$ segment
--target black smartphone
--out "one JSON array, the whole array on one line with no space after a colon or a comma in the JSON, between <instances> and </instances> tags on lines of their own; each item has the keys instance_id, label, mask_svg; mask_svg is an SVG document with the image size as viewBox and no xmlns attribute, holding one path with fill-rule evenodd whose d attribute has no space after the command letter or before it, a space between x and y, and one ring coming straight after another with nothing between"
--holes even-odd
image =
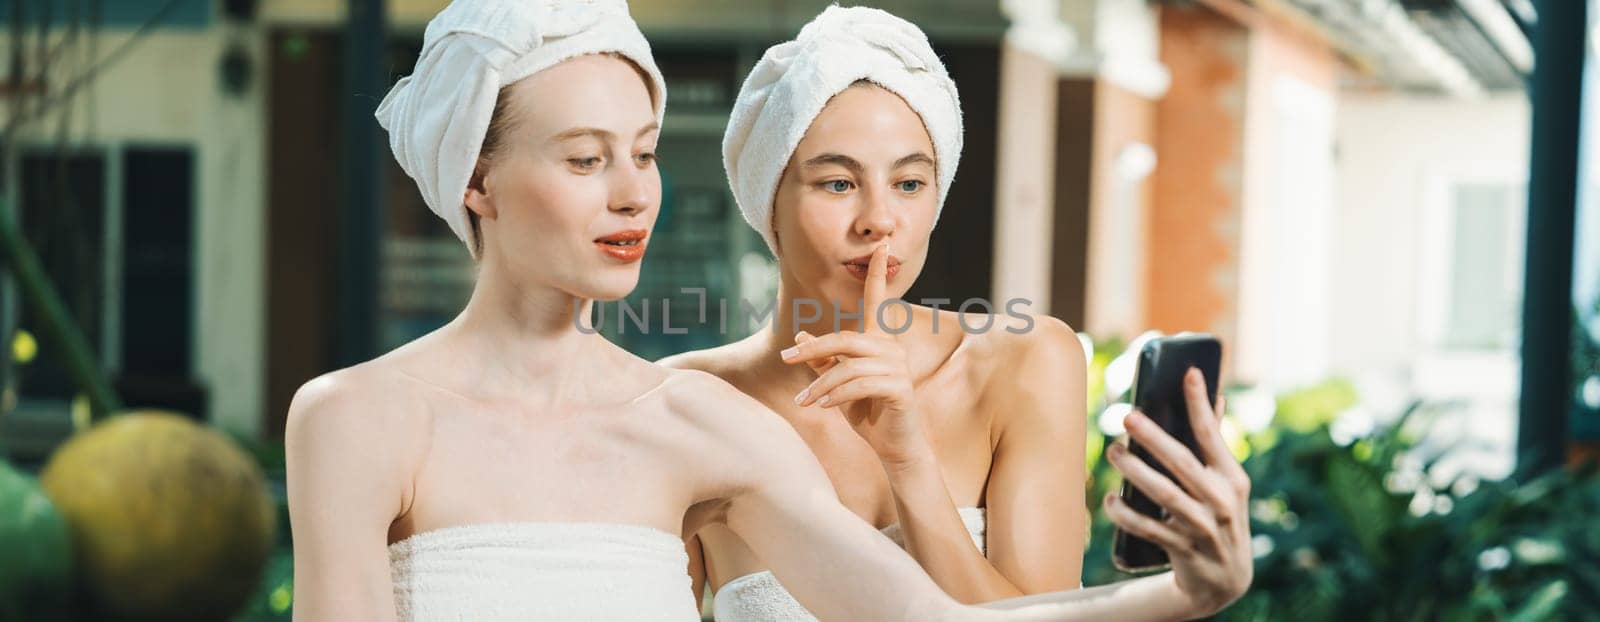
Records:
<instances>
[{"instance_id":1,"label":"black smartphone","mask_svg":"<svg viewBox=\"0 0 1600 622\"><path fill-rule=\"evenodd\" d=\"M1199 368L1205 379L1208 398L1214 409L1216 403L1222 344L1212 335L1200 333L1181 333L1150 340L1141 348L1133 384L1133 405L1198 456L1200 452L1187 410L1187 401L1183 386L1184 377L1190 367ZM1171 563L1166 552L1154 543L1119 529L1115 530L1113 546L1113 564L1124 572L1141 572L1163 569ZM1124 481L1120 493L1121 499L1138 512L1159 520L1166 519L1166 511L1136 487ZM1129 450L1166 477L1172 477L1170 471L1142 447L1130 439Z\"/></svg>"}]
</instances>

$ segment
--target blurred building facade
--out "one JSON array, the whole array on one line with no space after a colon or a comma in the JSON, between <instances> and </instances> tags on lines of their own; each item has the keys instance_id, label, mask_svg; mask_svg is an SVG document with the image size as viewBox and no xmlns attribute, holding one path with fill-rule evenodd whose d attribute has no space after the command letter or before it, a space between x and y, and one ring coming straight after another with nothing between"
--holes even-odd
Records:
<instances>
[{"instance_id":1,"label":"blurred building facade","mask_svg":"<svg viewBox=\"0 0 1600 622\"><path fill-rule=\"evenodd\" d=\"M967 149L924 274L906 298L1021 298L1097 337L1131 338L1147 330L1215 332L1227 342L1229 380L1278 390L1343 373L1432 398L1466 398L1501 428L1512 425L1520 215L1526 193L1528 107L1519 82L1528 69L1516 46L1527 20L1514 0L1319 2L1308 0L887 0L869 3L916 22L927 32L959 85L967 127ZM277 436L293 388L335 365L343 102L352 96L375 105L384 93L348 92L343 83L345 0L119 1L88 35L72 33L73 0L25 4L24 25L46 13L59 24L39 41L31 25L0 37L0 55L42 46L62 60L32 72L51 84L73 79L113 49L121 54L69 98L38 105L10 90L5 115L33 105L39 118L20 127L7 151L5 195L51 263L58 284L75 284L78 316L114 378L151 402L185 408L242 433ZM775 279L764 247L745 227L727 191L720 163L720 134L743 75L768 45L792 37L827 1L637 0L630 7L653 46L672 93L661 145L664 209L636 300L672 298L675 320L699 301L678 288L705 287L707 298L770 300ZM456 239L428 211L408 178L385 156L382 177L384 235L377 272L379 349L402 344L452 317L471 289L472 265ZM410 72L425 24L445 0L389 0L385 64L391 80ZM623 345L649 358L738 337L740 329L690 322L686 335L629 333L610 308L606 330ZM25 369L22 397L44 410L67 408L70 386L31 386L48 362ZM76 214L94 224L52 221L61 186L78 190ZM26 311L7 299L11 316L27 327ZM79 232L76 242L57 242L52 230Z\"/></svg>"},{"instance_id":2,"label":"blurred building facade","mask_svg":"<svg viewBox=\"0 0 1600 622\"><path fill-rule=\"evenodd\" d=\"M1476 467L1499 476L1511 469L1515 408L1529 117L1522 81L1532 67L1526 27L1516 2L1421 2L1209 1L1162 3L1106 1L1011 3L1010 55L1033 72L1007 72L1002 98L1057 87L1055 142L1035 145L1024 129L1000 134L1002 185L995 209L1008 231L1052 230L1050 257L996 257L1014 272L997 276L997 286L1048 295L1051 312L1096 336L1196 330L1217 333L1229 346L1225 375L1270 394L1342 375L1372 395L1373 418L1395 415L1412 399L1455 404ZM1056 160L1042 211L1007 198L1006 142L1031 146L1031 157ZM1075 33L1074 46L1056 46L1051 30ZM1021 173L1011 187L1023 198L1034 194Z\"/></svg>"},{"instance_id":3,"label":"blurred building facade","mask_svg":"<svg viewBox=\"0 0 1600 622\"><path fill-rule=\"evenodd\" d=\"M0 142L5 173L0 195L18 219L110 377L132 404L158 404L190 412L211 413L248 431L263 407L262 358L265 295L258 277L267 262L260 230L266 203L266 114L258 83L263 41L250 21L207 2L8 2L4 17L5 96L0 101L7 128ZM36 358L13 368L19 392L6 398L19 414L58 415L69 411L76 392L44 343ZM12 294L3 303L7 325L38 333L30 309Z\"/></svg>"}]
</instances>

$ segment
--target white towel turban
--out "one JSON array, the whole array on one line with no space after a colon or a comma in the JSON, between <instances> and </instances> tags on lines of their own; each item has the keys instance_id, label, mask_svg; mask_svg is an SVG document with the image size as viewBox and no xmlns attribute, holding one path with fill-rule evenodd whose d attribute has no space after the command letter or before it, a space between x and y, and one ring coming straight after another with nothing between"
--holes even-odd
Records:
<instances>
[{"instance_id":1,"label":"white towel turban","mask_svg":"<svg viewBox=\"0 0 1600 622\"><path fill-rule=\"evenodd\" d=\"M956 88L922 31L914 25L885 11L870 8L830 6L801 30L797 39L770 47L741 86L723 141L724 164L736 200L747 222L761 234L776 257L777 251L772 222L773 203L780 176L805 133L830 98L864 78L900 96L921 118L935 150L938 198L935 223L957 169L963 142L962 117Z\"/></svg>"},{"instance_id":2,"label":"white towel turban","mask_svg":"<svg viewBox=\"0 0 1600 622\"><path fill-rule=\"evenodd\" d=\"M415 180L427 204L472 250L476 247L463 198L478 158L500 89L565 60L590 53L618 53L635 63L648 74L658 123L664 114L665 85L644 37L628 13L625 0L455 0L426 25L422 50L412 75L400 80L379 105L374 116L389 133L391 149L404 171Z\"/></svg>"}]
</instances>

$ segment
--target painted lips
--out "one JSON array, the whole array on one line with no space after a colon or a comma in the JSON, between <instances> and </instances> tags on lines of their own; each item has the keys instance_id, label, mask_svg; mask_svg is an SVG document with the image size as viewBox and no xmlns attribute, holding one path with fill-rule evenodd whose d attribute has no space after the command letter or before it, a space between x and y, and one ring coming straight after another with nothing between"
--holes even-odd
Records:
<instances>
[{"instance_id":1,"label":"painted lips","mask_svg":"<svg viewBox=\"0 0 1600 622\"><path fill-rule=\"evenodd\" d=\"M648 230L636 229L618 232L595 239L593 244L603 253L622 262L632 262L639 261L645 254Z\"/></svg>"}]
</instances>

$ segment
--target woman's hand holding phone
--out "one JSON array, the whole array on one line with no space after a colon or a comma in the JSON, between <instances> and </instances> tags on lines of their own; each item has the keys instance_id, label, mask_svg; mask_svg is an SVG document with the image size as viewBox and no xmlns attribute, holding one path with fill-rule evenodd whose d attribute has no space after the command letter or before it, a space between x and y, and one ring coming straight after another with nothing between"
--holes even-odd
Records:
<instances>
[{"instance_id":1,"label":"woman's hand holding phone","mask_svg":"<svg viewBox=\"0 0 1600 622\"><path fill-rule=\"evenodd\" d=\"M1132 483L1167 510L1169 518L1160 521L1135 511L1114 492L1107 495L1103 504L1109 517L1120 528L1159 545L1168 553L1177 587L1202 615L1214 613L1240 597L1249 587L1254 573L1248 510L1250 478L1229 451L1220 431L1220 415L1225 404L1220 398L1215 412L1210 406L1203 376L1197 369L1190 369L1183 378L1190 420L1201 453L1199 457L1137 410L1125 419L1129 435L1174 475L1170 479L1117 443L1107 449L1107 459Z\"/></svg>"}]
</instances>

